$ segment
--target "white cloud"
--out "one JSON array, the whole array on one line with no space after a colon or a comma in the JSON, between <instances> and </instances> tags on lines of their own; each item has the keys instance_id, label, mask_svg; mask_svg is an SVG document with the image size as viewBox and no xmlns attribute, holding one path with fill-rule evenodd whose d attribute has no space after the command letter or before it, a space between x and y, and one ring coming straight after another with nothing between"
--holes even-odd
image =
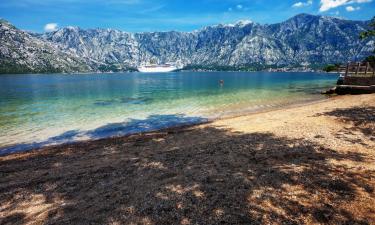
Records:
<instances>
[{"instance_id":1,"label":"white cloud","mask_svg":"<svg viewBox=\"0 0 375 225\"><path fill-rule=\"evenodd\" d=\"M358 10L360 10L360 7L347 6L345 9L346 9L346 11L350 12Z\"/></svg>"},{"instance_id":2,"label":"white cloud","mask_svg":"<svg viewBox=\"0 0 375 225\"><path fill-rule=\"evenodd\" d=\"M236 4L238 5L234 5L233 7L229 7L228 10L229 12L236 11L248 11L249 9L250 8L243 6L245 5L240 4Z\"/></svg>"},{"instance_id":3,"label":"white cloud","mask_svg":"<svg viewBox=\"0 0 375 225\"><path fill-rule=\"evenodd\" d=\"M313 1L311 0L306 1L308 2L298 2L292 5L293 8L299 8L312 5L313 3Z\"/></svg>"},{"instance_id":4,"label":"white cloud","mask_svg":"<svg viewBox=\"0 0 375 225\"><path fill-rule=\"evenodd\" d=\"M364 3L372 2L372 0L321 0L320 3L321 6L319 10L321 12L327 11L333 8L334 8L345 5L357 3L357 4Z\"/></svg>"},{"instance_id":5,"label":"white cloud","mask_svg":"<svg viewBox=\"0 0 375 225\"><path fill-rule=\"evenodd\" d=\"M304 3L302 2L298 2L294 4L293 3L292 7L297 8L302 7Z\"/></svg>"},{"instance_id":6,"label":"white cloud","mask_svg":"<svg viewBox=\"0 0 375 225\"><path fill-rule=\"evenodd\" d=\"M56 23L49 23L45 25L44 28L45 31L48 32L56 31L58 27L58 24Z\"/></svg>"}]
</instances>

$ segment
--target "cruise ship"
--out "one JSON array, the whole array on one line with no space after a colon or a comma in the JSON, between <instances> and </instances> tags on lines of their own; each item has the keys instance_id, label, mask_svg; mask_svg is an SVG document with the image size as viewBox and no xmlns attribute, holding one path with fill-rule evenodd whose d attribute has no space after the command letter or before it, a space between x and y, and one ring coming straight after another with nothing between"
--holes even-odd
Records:
<instances>
[{"instance_id":1,"label":"cruise ship","mask_svg":"<svg viewBox=\"0 0 375 225\"><path fill-rule=\"evenodd\" d=\"M148 73L165 72L170 72L174 71L178 69L179 68L171 64L162 64L158 65L156 64L152 64L150 65L146 65L138 67L138 71L141 72Z\"/></svg>"}]
</instances>

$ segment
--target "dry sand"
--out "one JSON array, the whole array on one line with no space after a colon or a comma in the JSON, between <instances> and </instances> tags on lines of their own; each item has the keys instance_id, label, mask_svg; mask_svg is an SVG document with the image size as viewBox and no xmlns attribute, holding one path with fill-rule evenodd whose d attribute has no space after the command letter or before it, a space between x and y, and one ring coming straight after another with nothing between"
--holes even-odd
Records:
<instances>
[{"instance_id":1,"label":"dry sand","mask_svg":"<svg viewBox=\"0 0 375 225\"><path fill-rule=\"evenodd\" d=\"M220 120L204 125L167 130L153 133L45 148L41 150L0 157L0 224L321 224L375 224L375 95L336 97L326 101L285 109Z\"/></svg>"}]
</instances>

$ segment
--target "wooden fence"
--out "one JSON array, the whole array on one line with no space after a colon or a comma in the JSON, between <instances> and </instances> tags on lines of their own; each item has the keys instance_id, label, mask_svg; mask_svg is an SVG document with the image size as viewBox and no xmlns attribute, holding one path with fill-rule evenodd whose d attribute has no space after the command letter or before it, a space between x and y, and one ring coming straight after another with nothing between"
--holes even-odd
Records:
<instances>
[{"instance_id":1,"label":"wooden fence","mask_svg":"<svg viewBox=\"0 0 375 225\"><path fill-rule=\"evenodd\" d=\"M341 66L338 68L338 72L343 75L348 76L370 77L373 76L375 77L375 70L371 65L369 62L365 62L361 63L349 63L345 66Z\"/></svg>"}]
</instances>

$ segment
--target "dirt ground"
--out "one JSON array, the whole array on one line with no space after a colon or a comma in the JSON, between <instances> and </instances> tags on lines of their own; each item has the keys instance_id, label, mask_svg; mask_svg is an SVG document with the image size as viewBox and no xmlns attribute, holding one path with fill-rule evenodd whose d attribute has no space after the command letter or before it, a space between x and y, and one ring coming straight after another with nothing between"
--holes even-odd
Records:
<instances>
[{"instance_id":1,"label":"dirt ground","mask_svg":"<svg viewBox=\"0 0 375 225\"><path fill-rule=\"evenodd\" d=\"M207 124L139 135L51 147L24 153L13 154L0 157L0 224L375 224L375 95L338 96L326 101L302 106L220 120Z\"/></svg>"}]
</instances>

